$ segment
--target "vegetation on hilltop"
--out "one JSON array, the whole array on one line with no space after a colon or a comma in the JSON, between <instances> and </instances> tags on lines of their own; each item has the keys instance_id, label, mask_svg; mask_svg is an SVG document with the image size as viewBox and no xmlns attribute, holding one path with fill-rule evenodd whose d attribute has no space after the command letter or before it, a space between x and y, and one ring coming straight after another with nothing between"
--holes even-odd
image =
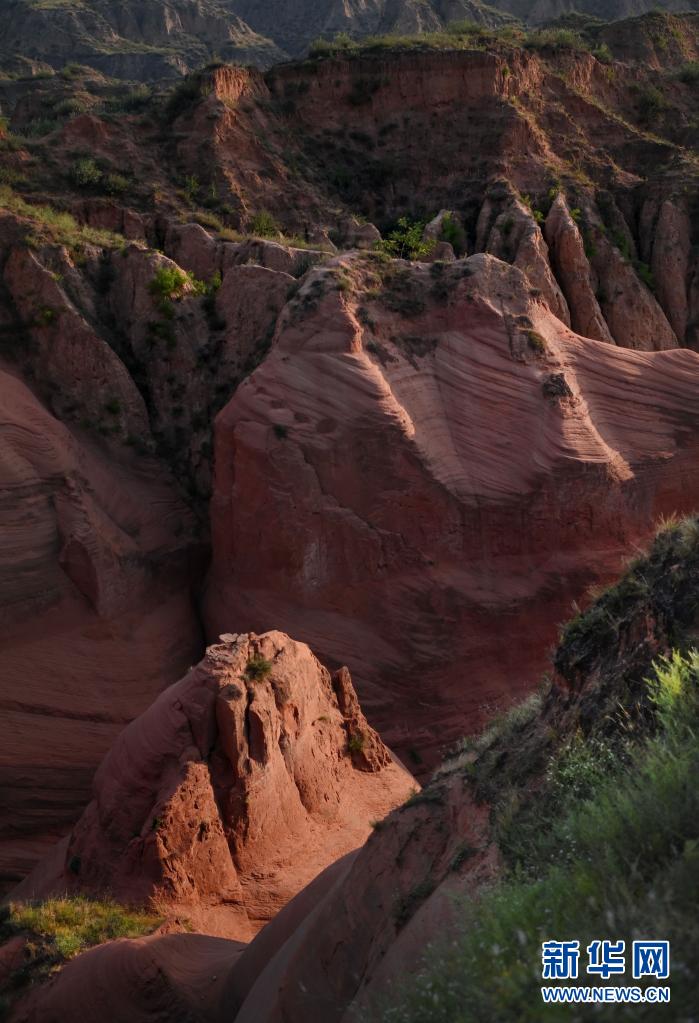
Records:
<instances>
[{"instance_id":1,"label":"vegetation on hilltop","mask_svg":"<svg viewBox=\"0 0 699 1023\"><path fill-rule=\"evenodd\" d=\"M538 51L544 55L564 52L591 53L602 63L610 63L614 56L606 36L617 38L624 23L608 22L595 17L574 14L543 26L530 28L515 20L493 27L469 20L454 21L439 31L403 35L395 34L373 35L357 38L342 32L330 39L318 38L309 47L309 58L316 59L338 56L353 57L378 55L393 50L447 50L509 48L522 48ZM637 32L641 33L663 53L671 43L682 45L682 18L660 11L654 11L633 20Z\"/></svg>"}]
</instances>

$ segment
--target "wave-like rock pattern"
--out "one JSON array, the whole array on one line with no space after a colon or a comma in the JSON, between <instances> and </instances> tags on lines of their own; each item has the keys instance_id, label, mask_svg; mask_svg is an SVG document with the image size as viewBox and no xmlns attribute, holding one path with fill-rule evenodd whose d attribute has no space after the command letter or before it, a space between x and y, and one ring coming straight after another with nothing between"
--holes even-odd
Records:
<instances>
[{"instance_id":1,"label":"wave-like rock pattern","mask_svg":"<svg viewBox=\"0 0 699 1023\"><path fill-rule=\"evenodd\" d=\"M46 846L70 826L87 800L93 771L119 731L148 705L171 676L182 671L199 650L200 636L189 593L192 520L163 468L153 461L121 457L72 432L45 409L35 395L14 373L1 371L0 382L3 398L0 414L0 639L3 651L0 668L0 699L6 728L0 756L0 784L2 788L0 878L4 886L19 879Z\"/></svg>"},{"instance_id":2,"label":"wave-like rock pattern","mask_svg":"<svg viewBox=\"0 0 699 1023\"><path fill-rule=\"evenodd\" d=\"M208 629L215 635L229 620L258 631L277 624L304 639L331 661L349 663L367 713L392 746L432 751L477 725L487 706L531 686L546 666L546 651L560 622L588 585L614 572L631 545L647 536L659 514L693 508L699 489L696 461L699 408L695 385L699 359L692 351L638 352L580 338L553 317L540 294L531 293L522 272L481 254L448 267L406 266L383 277L372 257L348 257L310 275L282 319L273 350L262 366L243 384L216 422L216 484L212 502L213 555L205 606Z\"/></svg>"}]
</instances>

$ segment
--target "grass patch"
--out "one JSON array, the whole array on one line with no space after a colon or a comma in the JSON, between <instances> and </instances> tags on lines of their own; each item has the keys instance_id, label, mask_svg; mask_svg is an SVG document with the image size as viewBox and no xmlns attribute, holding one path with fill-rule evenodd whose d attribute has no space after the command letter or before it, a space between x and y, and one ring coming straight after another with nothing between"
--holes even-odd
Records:
<instances>
[{"instance_id":1,"label":"grass patch","mask_svg":"<svg viewBox=\"0 0 699 1023\"><path fill-rule=\"evenodd\" d=\"M529 344L534 351L538 354L546 354L546 342L542 335L535 330L531 329L526 332Z\"/></svg>"},{"instance_id":2,"label":"grass patch","mask_svg":"<svg viewBox=\"0 0 699 1023\"><path fill-rule=\"evenodd\" d=\"M111 900L95 900L81 896L50 899L35 903L12 903L7 907L3 928L16 932L29 931L47 940L61 958L69 959L88 948L116 938L132 938L153 932L162 923L162 919L140 910L129 909Z\"/></svg>"},{"instance_id":3,"label":"grass patch","mask_svg":"<svg viewBox=\"0 0 699 1023\"><path fill-rule=\"evenodd\" d=\"M481 49L498 42L518 42L525 38L524 30L518 28L514 21L497 28L489 28L468 20L455 21L440 31L408 35L370 35L357 40L345 33L339 33L332 39L317 38L310 46L309 55L311 59L331 58L336 56L351 57L372 54L379 55L387 50L474 49Z\"/></svg>"},{"instance_id":4,"label":"grass patch","mask_svg":"<svg viewBox=\"0 0 699 1023\"><path fill-rule=\"evenodd\" d=\"M276 237L281 234L281 229L275 218L267 210L263 210L254 215L250 223L250 234L255 237L268 238Z\"/></svg>"},{"instance_id":5,"label":"grass patch","mask_svg":"<svg viewBox=\"0 0 699 1023\"><path fill-rule=\"evenodd\" d=\"M38 245L44 243L61 244L74 251L79 250L85 245L93 245L105 248L122 248L126 243L124 237L109 231L88 227L80 224L68 213L46 205L32 205L16 194L9 186L0 185L0 208L30 220L32 224L32 231L27 238L30 244Z\"/></svg>"},{"instance_id":6,"label":"grass patch","mask_svg":"<svg viewBox=\"0 0 699 1023\"><path fill-rule=\"evenodd\" d=\"M365 736L361 733L357 733L349 737L348 744L348 749L350 753L358 753L362 752L365 746Z\"/></svg>"},{"instance_id":7,"label":"grass patch","mask_svg":"<svg viewBox=\"0 0 699 1023\"><path fill-rule=\"evenodd\" d=\"M245 678L250 681L262 681L268 677L272 670L273 666L272 662L259 655L255 655L248 660L245 671Z\"/></svg>"}]
</instances>

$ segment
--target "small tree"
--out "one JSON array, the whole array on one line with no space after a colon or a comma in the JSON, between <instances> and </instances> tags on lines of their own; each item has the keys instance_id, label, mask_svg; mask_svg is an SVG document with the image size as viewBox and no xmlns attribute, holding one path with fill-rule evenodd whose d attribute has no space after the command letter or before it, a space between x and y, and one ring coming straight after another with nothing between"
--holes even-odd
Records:
<instances>
[{"instance_id":1,"label":"small tree","mask_svg":"<svg viewBox=\"0 0 699 1023\"><path fill-rule=\"evenodd\" d=\"M410 222L407 217L403 217L398 220L396 228L388 234L388 238L378 243L377 247L382 251L396 258L412 260L419 260L428 256L435 246L434 240L424 241L423 234L425 226L423 222L419 221Z\"/></svg>"}]
</instances>

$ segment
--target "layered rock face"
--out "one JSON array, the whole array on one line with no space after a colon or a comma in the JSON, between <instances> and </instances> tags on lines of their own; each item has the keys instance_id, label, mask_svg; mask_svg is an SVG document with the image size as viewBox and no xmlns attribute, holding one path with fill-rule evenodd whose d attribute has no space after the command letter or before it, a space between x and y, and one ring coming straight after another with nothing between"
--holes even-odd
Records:
<instances>
[{"instance_id":1,"label":"layered rock face","mask_svg":"<svg viewBox=\"0 0 699 1023\"><path fill-rule=\"evenodd\" d=\"M35 859L72 824L87 799L94 769L124 724L146 707L172 675L181 672L200 648L200 634L189 591L194 565L193 521L165 468L154 460L110 452L79 430L72 431L47 411L36 395L12 370L3 366L0 459L0 641L2 645L0 688L6 731L0 754L0 782L4 795L0 826L3 836L0 871L3 887L21 878Z\"/></svg>"},{"instance_id":2,"label":"layered rock face","mask_svg":"<svg viewBox=\"0 0 699 1023\"><path fill-rule=\"evenodd\" d=\"M19 898L63 891L110 892L125 902L152 902L193 922L198 930L247 939L328 864L365 841L373 820L380 820L415 788L413 778L396 763L361 713L347 669L329 675L304 644L296 643L279 632L262 635L226 635L186 677L170 688L119 737L95 776L93 800L70 835L14 894Z\"/></svg>"},{"instance_id":3,"label":"layered rock face","mask_svg":"<svg viewBox=\"0 0 699 1023\"><path fill-rule=\"evenodd\" d=\"M589 54L572 55L559 67L528 49L500 52L495 49L362 56L284 65L264 75L230 68L214 69L199 81L201 96L175 120L178 158L194 174L204 151L212 188L228 195L243 227L251 224L254 209L272 209L289 229L300 233L318 222L342 240L337 202L384 226L417 209L432 216L440 209L454 209L465 225L463 251L488 251L524 270L545 295L553 312L581 335L647 351L695 344L699 312L696 231L689 191L682 182L695 176L689 164L679 175L675 169L691 139L673 134L672 119L694 123L692 98L682 84L663 102L669 112L660 128L666 137L650 136L629 98L669 80L644 68L617 70L626 83L612 90L606 67ZM697 58L696 24L690 20L662 28L686 38L686 61ZM599 169L612 165L611 178Z\"/></svg>"},{"instance_id":4,"label":"layered rock face","mask_svg":"<svg viewBox=\"0 0 699 1023\"><path fill-rule=\"evenodd\" d=\"M560 621L588 584L615 571L624 552L647 536L659 514L693 508L699 484L695 466L699 410L693 385L699 358L689 351L642 353L580 338L559 322L520 271L486 255L447 265L384 267L370 255L340 259L310 274L282 317L271 353L217 418L215 483L211 506L213 554L204 607L210 636L232 621L258 631L276 624L310 643L330 662L349 664L368 715L392 747L435 755L442 746L477 725L493 704L533 685L546 666L546 650Z\"/></svg>"}]
</instances>

